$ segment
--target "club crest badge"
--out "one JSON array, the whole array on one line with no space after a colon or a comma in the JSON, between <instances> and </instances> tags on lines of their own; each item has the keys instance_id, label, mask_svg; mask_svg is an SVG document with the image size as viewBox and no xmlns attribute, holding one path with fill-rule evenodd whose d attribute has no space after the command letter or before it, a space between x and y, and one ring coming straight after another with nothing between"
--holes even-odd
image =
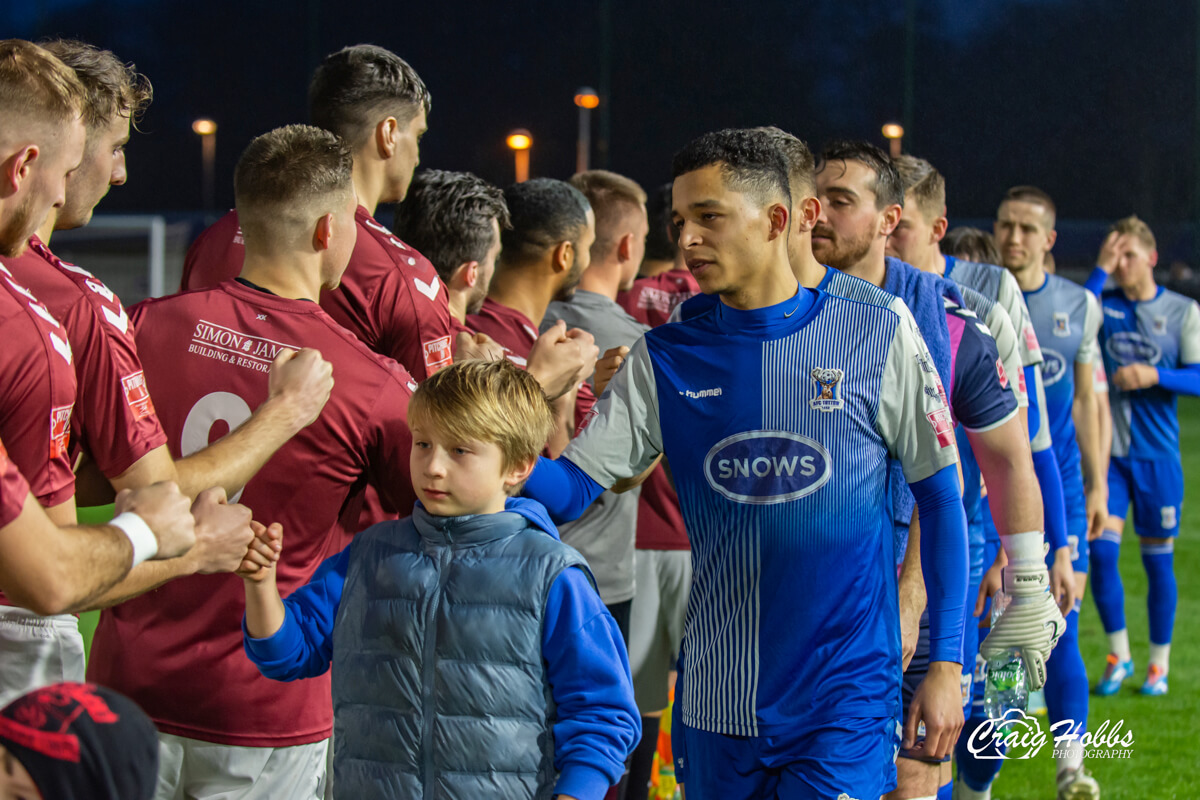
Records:
<instances>
[{"instance_id":1,"label":"club crest badge","mask_svg":"<svg viewBox=\"0 0 1200 800\"><path fill-rule=\"evenodd\" d=\"M810 401L810 407L815 410L827 412L843 409L844 403L840 393L840 384L845 374L841 369L829 368L814 368L809 372L814 382L814 396Z\"/></svg>"},{"instance_id":2,"label":"club crest badge","mask_svg":"<svg viewBox=\"0 0 1200 800\"><path fill-rule=\"evenodd\" d=\"M1052 331L1055 336L1062 337L1066 337L1070 336L1070 318L1068 312L1053 312L1053 320L1054 326Z\"/></svg>"},{"instance_id":3,"label":"club crest badge","mask_svg":"<svg viewBox=\"0 0 1200 800\"><path fill-rule=\"evenodd\" d=\"M1167 332L1167 320L1165 316L1154 316L1152 323L1153 333L1158 336L1164 336Z\"/></svg>"}]
</instances>

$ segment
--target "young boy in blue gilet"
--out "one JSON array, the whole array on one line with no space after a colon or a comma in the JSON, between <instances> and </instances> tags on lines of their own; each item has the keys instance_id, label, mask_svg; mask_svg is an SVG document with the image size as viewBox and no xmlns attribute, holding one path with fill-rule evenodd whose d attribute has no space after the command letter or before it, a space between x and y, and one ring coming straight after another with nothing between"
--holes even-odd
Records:
<instances>
[{"instance_id":1,"label":"young boy in blue gilet","mask_svg":"<svg viewBox=\"0 0 1200 800\"><path fill-rule=\"evenodd\" d=\"M562 542L540 503L510 497L525 481L553 426L550 406L534 378L507 361L455 363L420 384L408 408L413 440L411 476L419 500L410 518L378 524L357 535L349 547L324 562L309 583L282 601L271 568L244 571L247 603L244 631L246 652L266 677L287 681L321 674L332 665L335 796L347 798L573 798L599 800L618 779L641 731L626 653L618 628L597 595L582 557ZM257 546L278 549L282 531L260 528Z\"/></svg>"}]
</instances>

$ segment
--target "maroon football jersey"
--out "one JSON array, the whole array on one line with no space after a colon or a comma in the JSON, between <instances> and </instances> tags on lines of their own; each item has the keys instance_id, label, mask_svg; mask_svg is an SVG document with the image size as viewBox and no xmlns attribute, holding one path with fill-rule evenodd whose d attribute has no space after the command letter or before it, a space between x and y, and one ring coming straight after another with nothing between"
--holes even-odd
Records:
<instances>
[{"instance_id":1,"label":"maroon football jersey","mask_svg":"<svg viewBox=\"0 0 1200 800\"><path fill-rule=\"evenodd\" d=\"M75 482L69 444L71 418L76 395L76 384L72 351L66 331L29 289L20 284L4 266L0 264L0 340L5 344L0 350L0 377L5 389L0 395L0 436L7 445L10 457L27 481L38 502L45 507L58 505L73 497Z\"/></svg>"},{"instance_id":2,"label":"maroon football jersey","mask_svg":"<svg viewBox=\"0 0 1200 800\"><path fill-rule=\"evenodd\" d=\"M313 302L282 298L231 280L217 287L144 302L133 309L149 387L153 393L175 458L197 451L243 422L268 396L268 369L281 348L315 347L333 366L334 390L319 419L284 445L242 491L238 500L251 508L257 521L282 523L284 535L277 580L283 597L306 583L323 560L345 548L353 532L338 520L356 520L365 484L370 483L395 507L411 510L415 501L408 470L412 440L405 421L414 382L405 368L369 350ZM229 745L274 747L314 742L330 736L332 718L329 676L282 684L263 677L243 653L241 626L244 609L243 580L232 574L187 576L105 612L95 637L88 677L131 696L164 732Z\"/></svg>"},{"instance_id":3,"label":"maroon football jersey","mask_svg":"<svg viewBox=\"0 0 1200 800\"><path fill-rule=\"evenodd\" d=\"M538 337L537 327L521 312L486 298L478 314L467 316L466 327L470 330L488 335L505 349L508 359L524 370L527 366L528 356ZM583 381L579 387L576 398L575 423L577 429L581 427L595 404L596 397L589 384Z\"/></svg>"},{"instance_id":4,"label":"maroon football jersey","mask_svg":"<svg viewBox=\"0 0 1200 800\"><path fill-rule=\"evenodd\" d=\"M151 451L167 442L146 386L131 322L120 300L104 283L86 270L58 259L36 236L31 238L29 249L19 258L4 260L17 281L38 297L66 330L73 355L78 394L71 421L72 454L84 448L109 479L118 476Z\"/></svg>"},{"instance_id":5,"label":"maroon football jersey","mask_svg":"<svg viewBox=\"0 0 1200 800\"><path fill-rule=\"evenodd\" d=\"M373 350L402 364L419 381L452 362L448 295L433 266L421 254L401 241L360 206L356 211L357 240L339 289L321 293L321 307ZM244 243L235 210L230 212L201 234L187 252L182 281L183 290L211 287L240 274L244 258Z\"/></svg>"},{"instance_id":6,"label":"maroon football jersey","mask_svg":"<svg viewBox=\"0 0 1200 800\"><path fill-rule=\"evenodd\" d=\"M630 315L644 324L654 327L666 323L675 307L700 291L698 283L687 269L672 269L654 276L637 279L629 290L618 294L617 301Z\"/></svg>"},{"instance_id":7,"label":"maroon football jersey","mask_svg":"<svg viewBox=\"0 0 1200 800\"><path fill-rule=\"evenodd\" d=\"M0 527L6 526L12 522L19 516L30 493L29 486L18 469L9 458L2 441L0 443Z\"/></svg>"}]
</instances>

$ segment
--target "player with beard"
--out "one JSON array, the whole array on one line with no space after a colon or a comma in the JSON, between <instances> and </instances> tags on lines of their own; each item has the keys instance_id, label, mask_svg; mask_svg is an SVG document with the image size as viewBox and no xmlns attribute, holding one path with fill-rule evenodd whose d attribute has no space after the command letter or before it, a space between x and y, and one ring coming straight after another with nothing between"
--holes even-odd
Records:
<instances>
[{"instance_id":1,"label":"player with beard","mask_svg":"<svg viewBox=\"0 0 1200 800\"><path fill-rule=\"evenodd\" d=\"M321 307L376 352L398 361L419 381L451 361L450 317L447 307L447 293L436 270L422 254L395 236L373 216L379 204L403 202L419 160L419 143L426 130L432 97L422 80L408 63L384 48L358 44L328 55L316 69L309 87L311 122L347 140L355 152L354 181L359 204L357 241L350 265L338 289L320 295ZM185 260L182 289L210 287L238 276L245 254L236 214L232 211L203 233L191 247Z\"/></svg>"},{"instance_id":2,"label":"player with beard","mask_svg":"<svg viewBox=\"0 0 1200 800\"><path fill-rule=\"evenodd\" d=\"M510 228L508 211L502 191L470 173L426 170L415 175L404 202L397 206L394 228L397 235L427 256L447 289L452 328L455 334L465 333L479 349L473 357L498 358L505 352L489 336L470 330L465 323L466 316L478 313L487 294L500 250L502 229ZM567 330L564 324L540 336L530 351L526 368L541 384L549 397L557 398L579 383L584 369L594 360L594 348L591 335L577 329Z\"/></svg>"},{"instance_id":3,"label":"player with beard","mask_svg":"<svg viewBox=\"0 0 1200 800\"><path fill-rule=\"evenodd\" d=\"M511 185L503 192L512 226L501 231L501 251L488 293L477 314L467 316L466 327L489 336L506 349L509 360L525 369L551 301L571 298L590 259L590 249L595 237L595 216L585 196L568 183L545 177ZM554 401L556 428L548 444L550 455L560 454L596 400L588 384L579 382ZM580 381L590 376L594 364L584 364L588 371L579 376Z\"/></svg>"},{"instance_id":4,"label":"player with beard","mask_svg":"<svg viewBox=\"0 0 1200 800\"><path fill-rule=\"evenodd\" d=\"M0 583L12 602L44 615L60 614L87 603L109 589L138 564L150 558L173 558L186 552L194 543L195 531L187 500L173 484L164 484L136 492L123 492L116 500L117 517L106 526L59 526L45 514L21 473L0 444ZM82 159L85 134L81 115L86 93L75 74L45 49L22 40L0 40L0 154L3 158L5 188L0 194L0 255L14 256L24 252L30 235L50 209L64 203L66 177Z\"/></svg>"}]
</instances>

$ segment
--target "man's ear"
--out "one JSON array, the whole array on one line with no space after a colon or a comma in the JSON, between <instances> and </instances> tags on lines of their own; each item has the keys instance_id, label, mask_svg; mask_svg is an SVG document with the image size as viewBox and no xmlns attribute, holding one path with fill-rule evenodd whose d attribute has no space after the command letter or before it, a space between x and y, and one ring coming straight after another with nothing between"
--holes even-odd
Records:
<instances>
[{"instance_id":1,"label":"man's ear","mask_svg":"<svg viewBox=\"0 0 1200 800\"><path fill-rule=\"evenodd\" d=\"M313 238L313 246L315 251L323 251L329 249L332 243L334 236L334 215L331 213L327 213L318 220L314 229Z\"/></svg>"},{"instance_id":2,"label":"man's ear","mask_svg":"<svg viewBox=\"0 0 1200 800\"><path fill-rule=\"evenodd\" d=\"M902 215L902 206L899 204L891 204L883 209L879 235L884 236L890 236L898 225Z\"/></svg>"},{"instance_id":3,"label":"man's ear","mask_svg":"<svg viewBox=\"0 0 1200 800\"><path fill-rule=\"evenodd\" d=\"M479 261L469 261L461 264L451 273L451 279L450 283L455 285L455 288L474 288L478 282L479 278Z\"/></svg>"},{"instance_id":4,"label":"man's ear","mask_svg":"<svg viewBox=\"0 0 1200 800\"><path fill-rule=\"evenodd\" d=\"M33 165L40 155L40 150L36 144L29 144L10 156L2 165L3 171L2 177L4 194L9 195L17 193L20 189L23 182L28 179Z\"/></svg>"},{"instance_id":5,"label":"man's ear","mask_svg":"<svg viewBox=\"0 0 1200 800\"><path fill-rule=\"evenodd\" d=\"M559 243L552 252L552 265L555 272L569 272L573 266L576 255L574 243L568 240Z\"/></svg>"},{"instance_id":6,"label":"man's ear","mask_svg":"<svg viewBox=\"0 0 1200 800\"><path fill-rule=\"evenodd\" d=\"M1053 229L1048 232L1047 237L1047 244L1046 251L1047 253L1051 251L1056 241L1057 237L1057 231Z\"/></svg>"},{"instance_id":7,"label":"man's ear","mask_svg":"<svg viewBox=\"0 0 1200 800\"><path fill-rule=\"evenodd\" d=\"M948 230L948 220L946 216L942 215L938 219L934 221L932 228L933 242L935 244L940 243L945 236Z\"/></svg>"},{"instance_id":8,"label":"man's ear","mask_svg":"<svg viewBox=\"0 0 1200 800\"><path fill-rule=\"evenodd\" d=\"M796 216L793 222L796 226L796 231L801 234L808 233L814 229L821 214L821 205L819 200L815 197L808 197L803 199L797 211Z\"/></svg>"},{"instance_id":9,"label":"man's ear","mask_svg":"<svg viewBox=\"0 0 1200 800\"><path fill-rule=\"evenodd\" d=\"M1152 269L1157 266L1159 258L1159 252L1155 249L1150 252L1149 257L1149 264Z\"/></svg>"},{"instance_id":10,"label":"man's ear","mask_svg":"<svg viewBox=\"0 0 1200 800\"><path fill-rule=\"evenodd\" d=\"M634 234L631 232L623 235L618 242L617 249L617 257L619 262L626 262L632 259L634 242Z\"/></svg>"},{"instance_id":11,"label":"man's ear","mask_svg":"<svg viewBox=\"0 0 1200 800\"><path fill-rule=\"evenodd\" d=\"M790 217L790 211L781 203L776 203L769 207L767 211L767 215L769 223L768 240L772 240L781 235L786 236Z\"/></svg>"},{"instance_id":12,"label":"man's ear","mask_svg":"<svg viewBox=\"0 0 1200 800\"><path fill-rule=\"evenodd\" d=\"M375 128L375 141L378 154L383 159L391 158L394 154L396 148L399 132L399 123L395 117L389 116L377 124Z\"/></svg>"}]
</instances>

